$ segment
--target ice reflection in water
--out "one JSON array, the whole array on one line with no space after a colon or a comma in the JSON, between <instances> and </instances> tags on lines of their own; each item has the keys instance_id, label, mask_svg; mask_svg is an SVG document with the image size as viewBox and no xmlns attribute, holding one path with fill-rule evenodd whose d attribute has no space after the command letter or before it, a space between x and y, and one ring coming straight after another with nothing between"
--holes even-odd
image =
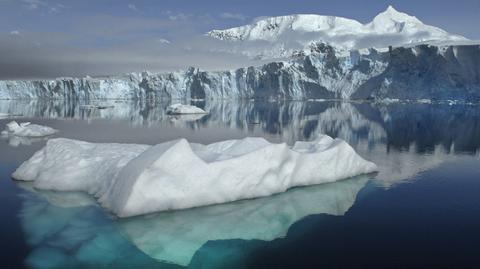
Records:
<instances>
[{"instance_id":1,"label":"ice reflection in water","mask_svg":"<svg viewBox=\"0 0 480 269\"><path fill-rule=\"evenodd\" d=\"M477 106L458 105L458 106L422 104L385 104L328 102L265 102L261 101L211 102L194 102L194 104L205 109L209 114L198 118L169 116L165 113L166 103L122 101L109 101L115 107L101 110L85 110L80 108L81 104L58 101L0 101L0 113L19 114L29 117L54 118L68 118L92 120L97 119L108 119L126 121L134 125L169 127L194 130L214 128L224 128L238 130L246 135L253 133L276 136L280 140L291 144L299 140L311 140L321 133L346 140L363 156L379 164L380 172L377 178L386 186L390 186L396 182L413 177L418 173L435 167L447 160L455 159L456 154L469 154L478 155L480 131L480 111ZM13 141L13 145L19 144Z\"/></svg>"},{"instance_id":2,"label":"ice reflection in water","mask_svg":"<svg viewBox=\"0 0 480 269\"><path fill-rule=\"evenodd\" d=\"M103 214L101 209L96 206L94 201L86 195L79 193L35 192L27 182L20 185L40 197L28 193L23 195L24 201L20 216L27 240L34 250L27 259L27 263L37 269L46 265L63 267L80 263L85 266L117 264L128 268L127 264L138 266L140 264L148 265L153 262L146 257L161 261L185 266L189 264L195 253L209 241L238 239L245 240L260 240L269 241L286 235L289 228L292 224L306 216L314 214L342 215L353 205L357 194L370 178L364 176L333 183L293 189L285 193L264 198L180 211L168 212L126 219L114 220ZM210 252L210 258L217 254L221 257L222 249L210 249L207 245L201 250ZM137 248L147 255L145 256L138 252Z\"/></svg>"},{"instance_id":3,"label":"ice reflection in water","mask_svg":"<svg viewBox=\"0 0 480 269\"><path fill-rule=\"evenodd\" d=\"M118 221L114 221L95 205L73 194L40 193L41 199L31 192L23 195L23 209L20 215L27 239L33 250L26 261L35 268L42 268L49 264L72 268L78 265L96 267L108 264L115 268L146 267L158 265L158 260L183 265L198 262L199 257L210 257L216 262L224 258L230 259L241 252L226 248L225 245L211 244L212 240L226 242L252 240L270 240L284 235L294 222L310 214L321 214L342 215L354 203L356 194L365 184L366 179L353 179L347 181L293 190L281 195L255 200L169 213L165 213ZM171 117L165 114L165 108L168 104L128 102L114 102L115 108L99 110L81 110L79 104L60 101L40 102L0 101L0 113L19 114L32 118L78 119L83 120L110 119L128 123L125 128L156 126L192 130L215 128L235 129L245 134L257 133L275 137L290 144L297 140L312 140L320 133L345 139L364 157L377 163L381 171L374 180L384 187L389 187L414 178L416 174L440 165L461 155L471 155L478 159L480 143L480 110L475 106L459 106L416 104L400 104L378 105L367 103L309 102L286 102L274 103L254 101L236 102L196 102L210 114L197 119Z\"/></svg>"}]
</instances>

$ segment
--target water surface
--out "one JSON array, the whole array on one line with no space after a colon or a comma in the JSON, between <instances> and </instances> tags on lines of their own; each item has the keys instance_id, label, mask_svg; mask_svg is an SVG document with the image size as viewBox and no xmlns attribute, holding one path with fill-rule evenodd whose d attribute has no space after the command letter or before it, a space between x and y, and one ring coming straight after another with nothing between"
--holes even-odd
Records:
<instances>
[{"instance_id":1,"label":"water surface","mask_svg":"<svg viewBox=\"0 0 480 269\"><path fill-rule=\"evenodd\" d=\"M321 133L345 139L364 157L378 164L381 171L374 177L362 176L334 183L293 189L285 193L269 197L201 208L155 214L119 220L103 211L90 196L80 193L59 193L34 190L29 184L11 181L10 175L19 165L45 144L46 139L21 139L13 137L0 140L0 205L3 261L11 268L255 268L308 267L345 268L463 267L479 263L480 235L477 231L480 221L480 165L478 152L480 145L480 111L477 106L421 104L382 104L335 102L195 102L210 113L203 116L172 117L165 114L166 103L113 101L114 108L101 110L82 109L81 104L58 101L0 101L0 112L18 116L0 120L1 127L11 119L48 125L61 131L53 137L64 137L96 142L111 142L155 144L183 136L193 142L207 143L249 136L261 136L271 141L292 144L298 140L311 140Z\"/></svg>"}]
</instances>

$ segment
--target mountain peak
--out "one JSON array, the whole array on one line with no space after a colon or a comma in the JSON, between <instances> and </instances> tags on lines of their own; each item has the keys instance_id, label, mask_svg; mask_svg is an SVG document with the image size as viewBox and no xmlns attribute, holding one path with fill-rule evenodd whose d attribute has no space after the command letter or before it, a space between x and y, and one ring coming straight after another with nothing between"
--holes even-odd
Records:
<instances>
[{"instance_id":1,"label":"mountain peak","mask_svg":"<svg viewBox=\"0 0 480 269\"><path fill-rule=\"evenodd\" d=\"M220 40L238 42L238 50L243 50L250 55L260 55L270 57L283 57L299 50L309 51L309 44L316 42L328 43L341 49L361 49L371 47L384 48L392 45L396 46L415 43L433 41L466 40L464 37L452 34L436 27L424 24L414 16L396 10L393 6L389 5L386 10L380 13L369 23L363 24L356 20L347 18L312 14L295 14L291 15L265 18L257 20L250 24L223 30L211 30L207 35ZM270 43L267 47L262 47L261 43L255 44L256 47L250 49L249 45L242 48L242 44L250 41L266 41Z\"/></svg>"},{"instance_id":2,"label":"mountain peak","mask_svg":"<svg viewBox=\"0 0 480 269\"><path fill-rule=\"evenodd\" d=\"M392 13L400 13L391 5L390 4L384 12L385 14L385 12Z\"/></svg>"},{"instance_id":3,"label":"mountain peak","mask_svg":"<svg viewBox=\"0 0 480 269\"><path fill-rule=\"evenodd\" d=\"M391 20L398 22L406 22L423 23L415 17L405 13L397 10L391 5L389 5L385 11L378 14L374 19L374 20L386 22L386 20L390 21Z\"/></svg>"}]
</instances>

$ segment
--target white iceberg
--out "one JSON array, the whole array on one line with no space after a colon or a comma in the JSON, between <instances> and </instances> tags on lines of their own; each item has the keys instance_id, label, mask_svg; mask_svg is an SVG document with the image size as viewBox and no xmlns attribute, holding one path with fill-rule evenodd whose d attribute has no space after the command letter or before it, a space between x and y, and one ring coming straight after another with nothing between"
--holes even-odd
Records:
<instances>
[{"instance_id":1,"label":"white iceberg","mask_svg":"<svg viewBox=\"0 0 480 269\"><path fill-rule=\"evenodd\" d=\"M166 110L166 113L171 115L190 114L207 114L207 112L202 109L195 106L189 105L178 104L175 104L168 106Z\"/></svg>"},{"instance_id":2,"label":"white iceberg","mask_svg":"<svg viewBox=\"0 0 480 269\"><path fill-rule=\"evenodd\" d=\"M291 187L317 184L330 182L376 171L376 165L363 159L345 141L324 135L312 142L297 142L292 148L285 144L272 144L262 138L247 138L239 140L230 140L206 145L191 143L183 139L162 143L154 146L115 144L96 144L66 139L53 139L48 141L46 146L21 165L11 176L17 180L34 181L34 187L47 190L82 191L95 195L104 207L121 217L127 217L155 212L189 208L266 196L285 191Z\"/></svg>"},{"instance_id":3,"label":"white iceberg","mask_svg":"<svg viewBox=\"0 0 480 269\"><path fill-rule=\"evenodd\" d=\"M50 127L34 124L29 123L31 122L23 122L19 124L15 121L12 121L6 124L6 129L1 132L2 136L9 136L14 135L12 136L27 137L42 137L51 135L57 132L57 130Z\"/></svg>"}]
</instances>

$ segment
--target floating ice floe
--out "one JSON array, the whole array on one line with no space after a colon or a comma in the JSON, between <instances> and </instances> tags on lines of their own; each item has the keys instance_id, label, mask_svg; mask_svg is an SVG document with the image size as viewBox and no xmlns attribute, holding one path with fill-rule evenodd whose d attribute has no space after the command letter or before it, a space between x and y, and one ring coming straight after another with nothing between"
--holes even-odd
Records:
<instances>
[{"instance_id":1,"label":"floating ice floe","mask_svg":"<svg viewBox=\"0 0 480 269\"><path fill-rule=\"evenodd\" d=\"M83 109L87 110L90 109L101 109L114 108L114 105L110 105L106 104L105 105L93 104L89 104L87 105L80 105L80 108Z\"/></svg>"},{"instance_id":2,"label":"floating ice floe","mask_svg":"<svg viewBox=\"0 0 480 269\"><path fill-rule=\"evenodd\" d=\"M4 119L21 117L23 115L19 114L4 113L0 113L0 119Z\"/></svg>"},{"instance_id":3,"label":"floating ice floe","mask_svg":"<svg viewBox=\"0 0 480 269\"><path fill-rule=\"evenodd\" d=\"M296 142L292 148L285 144L272 144L262 138L247 138L239 140L230 140L206 145L191 143L184 139L175 140L153 146L124 144L97 144L61 138L49 140L44 148L36 153L13 173L12 177L17 180L32 181L35 188L48 190L71 191L85 191L97 197L101 205L121 217L127 217L155 212L189 208L266 196L285 191L291 187L317 184L330 182L376 171L378 167L373 163L365 160L355 152L353 148L344 141L324 135L312 142Z\"/></svg>"},{"instance_id":4,"label":"floating ice floe","mask_svg":"<svg viewBox=\"0 0 480 269\"><path fill-rule=\"evenodd\" d=\"M7 113L0 113L0 119L5 119L10 117L11 115Z\"/></svg>"},{"instance_id":5,"label":"floating ice floe","mask_svg":"<svg viewBox=\"0 0 480 269\"><path fill-rule=\"evenodd\" d=\"M189 105L178 104L174 104L167 107L166 113L171 115L188 114L207 114L207 112L202 109L195 106Z\"/></svg>"},{"instance_id":6,"label":"floating ice floe","mask_svg":"<svg viewBox=\"0 0 480 269\"><path fill-rule=\"evenodd\" d=\"M1 136L5 136L34 137L42 137L51 135L59 131L50 127L34 124L29 123L31 122L23 122L19 124L15 121L12 121L8 123L7 122L5 130L1 132Z\"/></svg>"}]
</instances>

